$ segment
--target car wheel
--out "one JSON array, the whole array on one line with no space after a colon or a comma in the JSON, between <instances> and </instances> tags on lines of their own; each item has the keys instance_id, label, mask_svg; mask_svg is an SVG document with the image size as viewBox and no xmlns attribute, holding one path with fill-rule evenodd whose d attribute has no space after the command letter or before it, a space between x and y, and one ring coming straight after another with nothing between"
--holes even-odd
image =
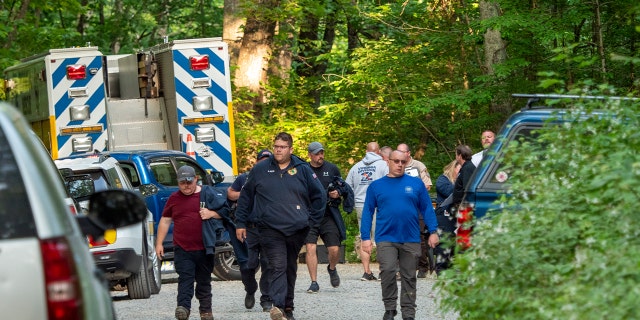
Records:
<instances>
[{"instance_id":1,"label":"car wheel","mask_svg":"<svg viewBox=\"0 0 640 320\"><path fill-rule=\"evenodd\" d=\"M213 274L220 279L226 281L230 281L241 280L240 267L238 263L234 252L231 249L230 251L226 251L215 254L214 261L214 265Z\"/></svg>"},{"instance_id":2,"label":"car wheel","mask_svg":"<svg viewBox=\"0 0 640 320\"><path fill-rule=\"evenodd\" d=\"M162 283L161 276L161 262L157 255L154 246L148 246L148 253L147 257L148 261L147 276L149 280L151 294L157 294L160 292Z\"/></svg>"},{"instance_id":3,"label":"car wheel","mask_svg":"<svg viewBox=\"0 0 640 320\"><path fill-rule=\"evenodd\" d=\"M142 248L142 257L139 269L137 273L131 275L127 280L127 284L128 294L129 298L134 299L148 299L151 295L150 280L148 276L149 275L148 268L147 250L146 243L143 243Z\"/></svg>"}]
</instances>

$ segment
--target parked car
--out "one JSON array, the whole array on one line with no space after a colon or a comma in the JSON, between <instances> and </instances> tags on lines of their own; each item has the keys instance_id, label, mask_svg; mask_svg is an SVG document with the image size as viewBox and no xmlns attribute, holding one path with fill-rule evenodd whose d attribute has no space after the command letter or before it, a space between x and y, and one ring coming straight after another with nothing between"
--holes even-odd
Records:
<instances>
[{"instance_id":1,"label":"parked car","mask_svg":"<svg viewBox=\"0 0 640 320\"><path fill-rule=\"evenodd\" d=\"M142 221L147 215L144 203L138 195L125 190L110 190L94 193L90 196L86 215L73 215L72 210L73 203L68 202L62 178L45 149L32 132L22 115L11 106L0 102L0 290L2 319L46 319L50 320L87 319L116 319L112 300L101 271L97 268L87 248L85 235L99 236L108 228L118 228Z\"/></svg>"},{"instance_id":2,"label":"parked car","mask_svg":"<svg viewBox=\"0 0 640 320\"><path fill-rule=\"evenodd\" d=\"M457 233L458 243L465 247L469 246L474 219L483 219L490 211L498 212L502 209L497 201L505 192L508 188L512 170L517 170L517 168L506 169L508 164L503 161L509 145L515 141L519 143L528 142L536 143L536 132L551 121L558 124L562 122L562 115L568 111L560 107L553 108L544 104L545 100L552 99L605 99L605 97L572 96L562 95L528 94L515 94L514 97L528 99L524 108L509 117L503 125L494 141L472 176L470 181L465 190L465 195L462 202L457 209L458 227ZM607 97L609 99L625 99L627 98Z\"/></svg>"},{"instance_id":3,"label":"parked car","mask_svg":"<svg viewBox=\"0 0 640 320\"><path fill-rule=\"evenodd\" d=\"M148 208L153 214L155 231L160 220L165 205L170 195L179 189L177 179L177 169L186 164L193 167L198 177L198 184L214 185L226 191L231 182L225 182L222 173L215 171L209 173L187 154L183 152L171 150L145 150L143 151L116 151L106 152L101 155L115 158L120 164L134 187L150 184L157 186L159 192L145 197ZM225 232L225 236L216 246L215 264L213 273L222 280L241 280L240 269L230 241L230 235ZM173 236L171 227L163 243L165 254L164 261L173 260Z\"/></svg>"},{"instance_id":4,"label":"parked car","mask_svg":"<svg viewBox=\"0 0 640 320\"><path fill-rule=\"evenodd\" d=\"M148 210L146 221L126 227L109 230L105 235L98 238L89 238L90 250L98 267L103 271L111 287L127 287L128 296L133 299L145 299L159 292L161 288L161 279L160 260L155 251L155 234L153 228L153 215ZM114 189L135 190L115 158L94 156L55 159L56 166L61 170L71 170L72 175L66 173L65 178L71 196L77 201L82 212L87 210L87 197L78 186L77 179L90 178L93 182L93 188L97 191ZM149 186L143 186L142 190L147 190Z\"/></svg>"}]
</instances>

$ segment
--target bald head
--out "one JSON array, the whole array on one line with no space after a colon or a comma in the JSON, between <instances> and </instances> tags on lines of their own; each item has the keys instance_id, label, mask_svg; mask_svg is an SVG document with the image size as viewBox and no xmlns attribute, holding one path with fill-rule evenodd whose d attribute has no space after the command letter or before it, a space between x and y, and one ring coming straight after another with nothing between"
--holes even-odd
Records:
<instances>
[{"instance_id":1,"label":"bald head","mask_svg":"<svg viewBox=\"0 0 640 320\"><path fill-rule=\"evenodd\" d=\"M366 151L369 152L379 153L379 146L377 142L370 142L367 144Z\"/></svg>"}]
</instances>

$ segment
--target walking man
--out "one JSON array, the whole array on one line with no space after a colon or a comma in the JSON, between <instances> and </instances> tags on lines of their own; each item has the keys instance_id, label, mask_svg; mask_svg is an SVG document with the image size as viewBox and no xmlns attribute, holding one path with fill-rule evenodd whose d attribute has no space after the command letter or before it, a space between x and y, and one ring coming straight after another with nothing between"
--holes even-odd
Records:
<instances>
[{"instance_id":1,"label":"walking man","mask_svg":"<svg viewBox=\"0 0 640 320\"><path fill-rule=\"evenodd\" d=\"M261 295L260 302L263 311L268 312L272 306L272 302L268 292L270 271L267 259L260 245L260 236L256 226L257 218L257 214L254 210L248 218L247 223L247 236L241 247L242 251L246 251L247 258L244 267L242 264L237 253L236 256L240 265L242 280L246 292L244 304L247 309L252 309L255 304L255 293L259 287ZM248 171L237 176L232 185L227 188L227 197L231 202L235 202L239 199L241 190L245 183L248 175ZM272 156L272 152L266 149L258 151L257 162L265 161ZM260 266L261 272L259 283L255 279L257 267ZM233 240L240 242L235 236L236 228L233 228ZM234 251L238 251L234 245Z\"/></svg>"},{"instance_id":2,"label":"walking man","mask_svg":"<svg viewBox=\"0 0 640 320\"><path fill-rule=\"evenodd\" d=\"M346 228L339 207L341 195L336 187L329 188L337 177L341 179L341 173L337 166L329 162L324 159L325 154L324 149L322 144L318 142L312 142L308 147L308 155L310 159L309 163L313 171L318 178L327 194L328 200L321 223L318 227L312 227L305 241L306 247L306 263L312 283L307 291L309 293L316 293L320 290L317 281L317 267L318 263L317 252L317 245L318 237L321 237L328 253L328 261L327 272L329 273L331 286L335 288L340 285L340 279L336 267L339 260L340 244L346 237ZM348 195L353 197L353 194Z\"/></svg>"},{"instance_id":3,"label":"walking man","mask_svg":"<svg viewBox=\"0 0 640 320\"><path fill-rule=\"evenodd\" d=\"M439 240L437 233L437 221L428 191L421 180L405 174L405 168L409 159L406 153L397 150L392 153L388 162L390 174L371 183L368 189L363 210L360 232L362 236L362 250L371 254L372 244L370 237L373 215L376 211L376 228L377 258L379 262L382 293L382 298L385 308L384 320L393 320L397 312L398 289L396 279L396 271L398 267L401 277L401 285L400 300L402 319L409 320L415 319L416 309L416 284L417 280L415 270L417 262L421 254L419 217L423 215L428 231L428 245L433 248L438 244Z\"/></svg>"},{"instance_id":4,"label":"walking man","mask_svg":"<svg viewBox=\"0 0 640 320\"><path fill-rule=\"evenodd\" d=\"M237 228L236 233L237 238L242 241L246 240L248 218L254 208L258 215L257 226L260 236L260 243L267 257L271 270L271 277L269 285L269 295L274 303L269 313L272 320L293 319L295 282L297 277L297 265L298 255L311 226L318 226L324 214L326 201L326 192L308 164L293 154L293 139L289 133L281 132L274 138L273 157L258 163L253 167L241 192L236 211Z\"/></svg>"},{"instance_id":5,"label":"walking man","mask_svg":"<svg viewBox=\"0 0 640 320\"><path fill-rule=\"evenodd\" d=\"M411 176L420 178L426 186L427 190L431 190L432 182L428 170L425 164L411 157L411 150L407 144L402 143L398 145L397 150L406 153L408 162L405 168L405 173ZM421 237L421 256L417 265L418 273L418 278L426 278L427 271L430 269L432 264L430 260L429 250L426 237L424 232L425 228L425 224L421 216L420 221L420 228L423 233Z\"/></svg>"},{"instance_id":6,"label":"walking man","mask_svg":"<svg viewBox=\"0 0 640 320\"><path fill-rule=\"evenodd\" d=\"M161 259L164 255L163 242L168 232L169 227L173 221L174 260L175 270L178 275L177 307L175 311L175 317L179 320L185 320L189 318L195 283L195 295L199 302L200 316L202 320L213 320L212 307L212 296L211 275L214 265L214 254L207 254L203 238L203 221L210 219L221 219L223 215L228 215L229 207L225 205L219 212L200 207L201 199L200 194L203 188L198 185L195 170L191 167L186 165L179 168L177 172L177 178L179 185L179 190L171 194L167 201L157 230L156 251ZM226 204L226 199L220 202Z\"/></svg>"},{"instance_id":7,"label":"walking man","mask_svg":"<svg viewBox=\"0 0 640 320\"><path fill-rule=\"evenodd\" d=\"M354 165L350 170L347 176L346 182L350 185L354 192L355 200L355 209L357 213L358 226L360 230L361 224L362 214L366 196L366 192L370 184L374 181L386 175L389 170L387 163L381 156L379 146L377 142L371 142L367 144L366 153L363 159ZM364 252L361 247L361 235L356 236L356 250L360 257L364 271L361 281L373 281L377 280L370 268L370 253ZM375 246L375 212L372 220L371 237L372 244Z\"/></svg>"}]
</instances>

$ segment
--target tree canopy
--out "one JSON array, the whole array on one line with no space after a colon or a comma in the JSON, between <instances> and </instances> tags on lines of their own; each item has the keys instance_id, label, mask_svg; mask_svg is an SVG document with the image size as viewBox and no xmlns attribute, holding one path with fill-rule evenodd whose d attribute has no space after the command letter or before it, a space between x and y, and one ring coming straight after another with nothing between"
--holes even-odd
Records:
<instances>
[{"instance_id":1,"label":"tree canopy","mask_svg":"<svg viewBox=\"0 0 640 320\"><path fill-rule=\"evenodd\" d=\"M240 58L259 39L266 39L261 57L266 62L251 86L236 81L234 101L238 111L238 146L241 169L250 167L254 150L269 146L276 132L289 130L299 142L295 152L304 153L304 144L317 140L327 145L329 158L345 170L363 156L365 143L374 140L393 147L402 142L412 145L414 156L426 163L433 175L439 175L443 166L452 158L455 145L462 143L480 149L480 133L485 129L498 130L504 118L521 106L510 98L511 93L536 93L572 89L578 81L590 79L593 85L604 84L615 86L618 94L635 94L638 84L635 74L638 46L638 5L631 1L431 1L263 0L259 1L237 0L196 1L168 0L157 2L120 0L112 1L59 1L18 0L0 3L0 38L3 44L0 53L0 67L5 68L23 58L49 49L92 44L106 54L129 53L161 42L164 37L171 39L222 36L226 14L242 21L238 34L254 41L241 41ZM244 68L243 60L232 60L234 70Z\"/></svg>"}]
</instances>

